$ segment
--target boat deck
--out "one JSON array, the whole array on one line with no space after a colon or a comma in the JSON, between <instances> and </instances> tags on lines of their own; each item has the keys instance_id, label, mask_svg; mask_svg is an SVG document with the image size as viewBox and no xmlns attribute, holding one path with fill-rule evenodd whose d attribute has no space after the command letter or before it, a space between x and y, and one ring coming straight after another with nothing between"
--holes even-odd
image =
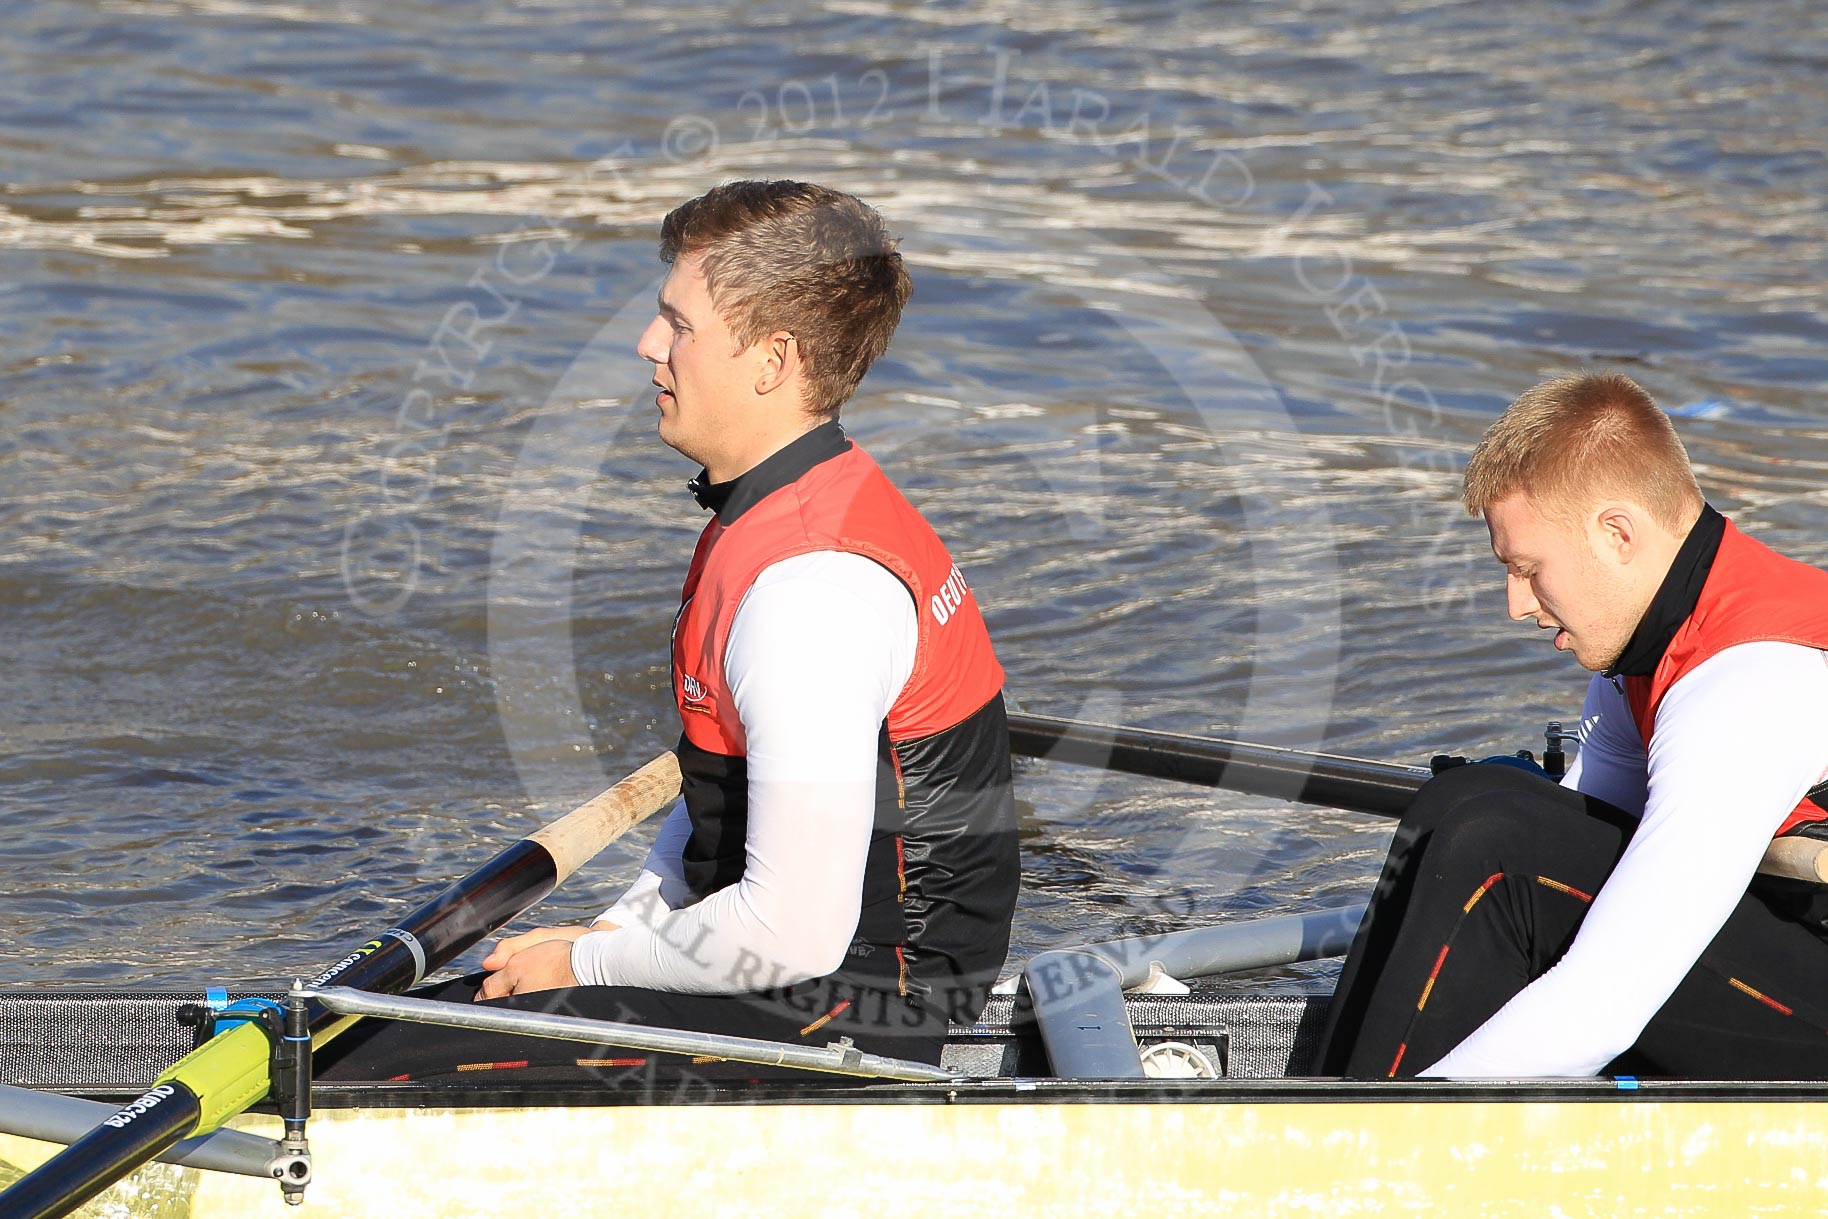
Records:
<instances>
[{"instance_id":1,"label":"boat deck","mask_svg":"<svg viewBox=\"0 0 1828 1219\"><path fill-rule=\"evenodd\" d=\"M402 1108L589 1107L625 1104L799 1102L956 1102L1044 1099L1069 1102L1382 1101L1423 1098L1469 1100L1822 1099L1828 1090L1821 1082L1625 1080L1558 1080L1517 1083L1451 1083L1443 1081L1346 1081L1308 1076L1327 1006L1327 995L1296 990L1245 993L1232 989L1171 997L1129 995L1125 1001L1140 1044L1177 1041L1199 1048L1221 1071L1218 1079L1076 1080L1053 1078L1044 1046L1021 1001L995 996L976 1025L955 1026L942 1063L967 1078L955 1083L840 1082L809 1072L805 1081L654 1089L632 1072L622 1087L611 1072L594 1081L517 1081L479 1076L475 1081L424 1083L320 1083L313 1088L314 1109ZM136 1097L170 1064L193 1047L193 1032L178 1019L180 1008L205 1002L202 992L0 989L0 1083L110 1100ZM276 991L231 991L230 997L279 997Z\"/></svg>"},{"instance_id":2,"label":"boat deck","mask_svg":"<svg viewBox=\"0 0 1828 1219\"><path fill-rule=\"evenodd\" d=\"M194 1045L194 1031L179 1020L180 1009L204 1004L204 993L191 991L0 990L0 1083L97 1095L136 1094ZM1202 1050L1227 1079L1274 1079L1307 1073L1325 1014L1326 995L1292 991L1268 994L1204 993L1171 997L1133 996L1126 1003L1140 1044L1180 1041ZM994 996L977 1024L954 1026L942 1062L946 1067L973 1078L1045 1077L1051 1073L1044 1045L1018 999ZM345 1085L321 1084L314 1091L327 1106ZM282 997L279 991L230 991L229 998Z\"/></svg>"}]
</instances>

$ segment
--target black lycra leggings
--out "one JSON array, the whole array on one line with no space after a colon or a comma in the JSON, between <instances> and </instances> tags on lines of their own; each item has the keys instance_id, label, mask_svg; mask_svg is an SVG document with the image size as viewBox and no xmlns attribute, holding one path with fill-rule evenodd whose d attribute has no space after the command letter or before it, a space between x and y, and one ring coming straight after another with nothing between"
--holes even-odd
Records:
<instances>
[{"instance_id":1,"label":"black lycra leggings","mask_svg":"<svg viewBox=\"0 0 1828 1219\"><path fill-rule=\"evenodd\" d=\"M1362 1077L1408 1077L1437 1061L1562 956L1629 839L1636 822L1618 809L1513 767L1477 764L1448 771L1425 786L1403 819L1336 988L1320 1059L1320 1073ZM1828 887L1758 877L1714 940L1626 1055L1612 1066L1620 1073L1706 1079L1828 1079L1828 944L1815 930L1828 906Z\"/></svg>"}]
</instances>

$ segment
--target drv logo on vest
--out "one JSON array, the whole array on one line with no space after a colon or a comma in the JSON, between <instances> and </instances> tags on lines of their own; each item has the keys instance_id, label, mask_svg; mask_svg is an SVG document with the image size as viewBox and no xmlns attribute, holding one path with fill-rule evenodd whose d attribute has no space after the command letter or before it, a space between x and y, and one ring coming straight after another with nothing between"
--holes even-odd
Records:
<instances>
[{"instance_id":1,"label":"drv logo on vest","mask_svg":"<svg viewBox=\"0 0 1828 1219\"><path fill-rule=\"evenodd\" d=\"M946 581L930 599L930 607L939 626L945 626L950 618L963 604L970 591L969 587L959 568L954 563Z\"/></svg>"}]
</instances>

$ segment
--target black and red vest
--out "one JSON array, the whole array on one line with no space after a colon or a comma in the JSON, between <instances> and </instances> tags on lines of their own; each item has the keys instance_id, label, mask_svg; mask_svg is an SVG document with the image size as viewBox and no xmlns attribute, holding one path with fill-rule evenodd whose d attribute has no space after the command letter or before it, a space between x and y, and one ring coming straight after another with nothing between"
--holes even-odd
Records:
<instances>
[{"instance_id":1,"label":"black and red vest","mask_svg":"<svg viewBox=\"0 0 1828 1219\"><path fill-rule=\"evenodd\" d=\"M1611 672L1623 675L1625 694L1647 750L1662 699L1678 680L1727 647L1754 642L1786 642L1828 650L1828 573L1784 557L1745 535L1711 507L1706 508L1686 539L1648 612ZM1828 810L1808 796L1788 815L1778 834L1787 833L1800 823L1828 819ZM1822 799L1819 787L1810 795Z\"/></svg>"},{"instance_id":2,"label":"black and red vest","mask_svg":"<svg viewBox=\"0 0 1828 1219\"><path fill-rule=\"evenodd\" d=\"M817 550L866 555L895 575L914 598L919 642L909 678L880 728L876 815L865 871L859 926L839 973L943 1009L955 1021L975 1019L1005 958L1020 875L1007 727L1001 695L1003 676L975 599L940 539L869 457L832 421L801 437L731 483L693 490L718 513L701 534L684 586L673 641L673 685L684 732L678 749L692 831L681 860L691 903L740 880L745 866L747 787L745 734L724 676L724 651L737 608L760 572L776 562Z\"/></svg>"}]
</instances>

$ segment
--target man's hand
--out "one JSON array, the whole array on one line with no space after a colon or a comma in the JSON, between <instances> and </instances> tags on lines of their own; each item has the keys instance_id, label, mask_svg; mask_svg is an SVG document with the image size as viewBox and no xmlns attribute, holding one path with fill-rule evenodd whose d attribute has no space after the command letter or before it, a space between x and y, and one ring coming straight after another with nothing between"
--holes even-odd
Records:
<instances>
[{"instance_id":1,"label":"man's hand","mask_svg":"<svg viewBox=\"0 0 1828 1219\"><path fill-rule=\"evenodd\" d=\"M559 939L572 942L591 931L605 929L605 925L591 926L577 925L538 928L499 941L482 963L482 969L492 971L499 970L505 967L513 956L539 943Z\"/></svg>"},{"instance_id":2,"label":"man's hand","mask_svg":"<svg viewBox=\"0 0 1828 1219\"><path fill-rule=\"evenodd\" d=\"M545 940L513 954L505 966L487 977L477 995L477 999L491 999L530 992L578 985L570 960L572 942L576 936ZM576 928L580 934L587 929Z\"/></svg>"},{"instance_id":3,"label":"man's hand","mask_svg":"<svg viewBox=\"0 0 1828 1219\"><path fill-rule=\"evenodd\" d=\"M596 931L614 930L619 925L601 920L588 926L580 925L537 929L500 941L483 963L484 968L493 971L477 993L477 999L492 999L514 994L579 985L570 963L570 945L584 935Z\"/></svg>"}]
</instances>

